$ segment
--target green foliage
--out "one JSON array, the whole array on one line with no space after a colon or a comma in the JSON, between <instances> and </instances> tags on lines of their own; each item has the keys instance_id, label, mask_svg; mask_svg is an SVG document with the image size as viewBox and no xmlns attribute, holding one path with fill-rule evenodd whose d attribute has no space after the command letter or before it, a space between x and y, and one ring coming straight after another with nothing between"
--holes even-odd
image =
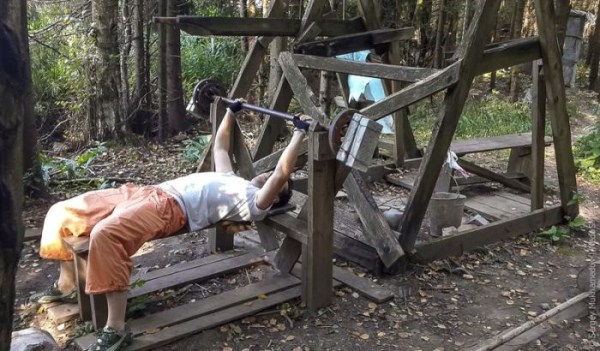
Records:
<instances>
[{"instance_id":1,"label":"green foliage","mask_svg":"<svg viewBox=\"0 0 600 351\"><path fill-rule=\"evenodd\" d=\"M483 97L470 97L467 101L460 119L455 136L456 139L465 139L531 132L531 110L529 104L522 102L513 103L506 101L496 91ZM441 95L437 95L431 100L425 99L411 108L411 121L418 144L426 144L429 140L434 123L439 116L441 105L439 99Z\"/></svg>"},{"instance_id":2,"label":"green foliage","mask_svg":"<svg viewBox=\"0 0 600 351\"><path fill-rule=\"evenodd\" d=\"M577 140L574 149L575 163L581 173L589 180L597 184L600 183L600 120L591 129L588 133Z\"/></svg>"},{"instance_id":3,"label":"green foliage","mask_svg":"<svg viewBox=\"0 0 600 351\"><path fill-rule=\"evenodd\" d=\"M572 237L575 232L584 228L586 224L585 218L578 216L573 219L568 221L567 225L561 226L554 226L539 233L540 237L550 240L551 243L558 243L566 240Z\"/></svg>"},{"instance_id":4,"label":"green foliage","mask_svg":"<svg viewBox=\"0 0 600 351\"><path fill-rule=\"evenodd\" d=\"M549 240L553 243L557 243L566 239L570 238L571 236L569 231L563 227L559 226L552 226L552 227L546 230L542 231L539 235L540 237L545 238Z\"/></svg>"},{"instance_id":5,"label":"green foliage","mask_svg":"<svg viewBox=\"0 0 600 351\"><path fill-rule=\"evenodd\" d=\"M42 164L42 169L44 177L44 181L47 185L53 177L68 179L72 179L87 176L90 172L90 166L99 155L107 151L107 149L104 143L98 143L95 147L90 148L73 158L54 158L41 154L40 157Z\"/></svg>"},{"instance_id":6,"label":"green foliage","mask_svg":"<svg viewBox=\"0 0 600 351\"><path fill-rule=\"evenodd\" d=\"M58 120L70 117L79 117L83 114L85 102L88 96L89 74L86 69L91 56L93 45L92 37L87 35L90 27L86 18L90 11L80 10L74 10L63 4L37 3L29 6L28 28L30 35L30 48L33 88L36 99L34 110L43 128L47 122L47 129L53 129Z\"/></svg>"},{"instance_id":7,"label":"green foliage","mask_svg":"<svg viewBox=\"0 0 600 351\"><path fill-rule=\"evenodd\" d=\"M191 163L193 164L197 163L200 159L203 153L205 148L209 145L209 139L207 135L202 135L194 139L184 140L183 142L186 147L183 156L183 161L187 163Z\"/></svg>"},{"instance_id":8,"label":"green foliage","mask_svg":"<svg viewBox=\"0 0 600 351\"><path fill-rule=\"evenodd\" d=\"M126 314L128 318L131 318L139 315L143 313L143 311L147 308L147 304L149 300L148 295L143 295L133 298L127 305L127 309ZM129 290L131 290L145 286L145 280L139 279L129 284Z\"/></svg>"},{"instance_id":9,"label":"green foliage","mask_svg":"<svg viewBox=\"0 0 600 351\"><path fill-rule=\"evenodd\" d=\"M182 77L184 90L189 95L197 82L203 79L211 78L216 80L225 87L232 85L243 60L243 54L238 40L233 38L216 38L198 37L186 35L182 33L181 40L182 70Z\"/></svg>"}]
</instances>

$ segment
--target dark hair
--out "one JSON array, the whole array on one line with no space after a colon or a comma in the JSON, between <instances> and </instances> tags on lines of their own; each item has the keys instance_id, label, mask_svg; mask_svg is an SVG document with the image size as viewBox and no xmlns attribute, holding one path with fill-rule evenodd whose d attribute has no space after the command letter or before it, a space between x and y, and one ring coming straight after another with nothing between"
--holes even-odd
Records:
<instances>
[{"instance_id":1,"label":"dark hair","mask_svg":"<svg viewBox=\"0 0 600 351\"><path fill-rule=\"evenodd\" d=\"M278 195L279 199L279 201L273 204L272 208L276 208L284 206L288 203L291 198L293 194L292 190L293 184L293 182L291 178L289 178L287 184L287 188L282 189Z\"/></svg>"}]
</instances>

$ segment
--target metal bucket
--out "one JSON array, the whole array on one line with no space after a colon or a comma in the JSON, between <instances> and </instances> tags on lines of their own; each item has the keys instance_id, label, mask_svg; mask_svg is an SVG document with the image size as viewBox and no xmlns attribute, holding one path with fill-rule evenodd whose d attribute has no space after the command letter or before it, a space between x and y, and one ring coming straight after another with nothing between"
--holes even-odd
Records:
<instances>
[{"instance_id":1,"label":"metal bucket","mask_svg":"<svg viewBox=\"0 0 600 351\"><path fill-rule=\"evenodd\" d=\"M453 226L458 228L462 224L462 219L466 197L463 195L455 193L441 192L437 192L432 195L428 209L430 234L433 236L441 236L443 228Z\"/></svg>"}]
</instances>

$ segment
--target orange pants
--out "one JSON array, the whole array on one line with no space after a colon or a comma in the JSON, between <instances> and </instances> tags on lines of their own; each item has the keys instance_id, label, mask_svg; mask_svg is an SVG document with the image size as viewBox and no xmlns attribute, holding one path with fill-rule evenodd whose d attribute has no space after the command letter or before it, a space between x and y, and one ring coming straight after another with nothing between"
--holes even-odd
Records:
<instances>
[{"instance_id":1,"label":"orange pants","mask_svg":"<svg viewBox=\"0 0 600 351\"><path fill-rule=\"evenodd\" d=\"M172 235L185 226L186 218L181 208L173 197L159 188L151 186L138 187L132 184L126 184L117 189L108 189L89 192L53 205L45 218L40 247L40 256L45 259L64 260L72 260L72 253L63 245L62 238L68 235L81 236L90 236L90 243L86 276L86 293L93 294L128 290L132 267L131 256L147 241Z\"/></svg>"}]
</instances>

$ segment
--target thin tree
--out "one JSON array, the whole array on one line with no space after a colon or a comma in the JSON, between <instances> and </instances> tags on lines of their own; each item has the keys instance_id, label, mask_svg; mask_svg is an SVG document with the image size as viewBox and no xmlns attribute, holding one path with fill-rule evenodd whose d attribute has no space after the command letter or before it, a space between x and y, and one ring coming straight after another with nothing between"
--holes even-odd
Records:
<instances>
[{"instance_id":1,"label":"thin tree","mask_svg":"<svg viewBox=\"0 0 600 351\"><path fill-rule=\"evenodd\" d=\"M520 38L522 29L525 10L525 0L515 0L514 10L511 23L511 39ZM510 101L515 103L518 99L519 85L519 66L514 66L511 68L510 89Z\"/></svg>"},{"instance_id":2,"label":"thin tree","mask_svg":"<svg viewBox=\"0 0 600 351\"><path fill-rule=\"evenodd\" d=\"M167 29L167 103L169 126L169 134L179 132L188 128L189 124L186 118L183 94L181 71L181 52L180 31L177 26L169 25L165 25ZM183 3L181 0L167 0L167 16L178 16L179 10Z\"/></svg>"},{"instance_id":3,"label":"thin tree","mask_svg":"<svg viewBox=\"0 0 600 351\"><path fill-rule=\"evenodd\" d=\"M122 129L121 102L119 96L120 76L118 24L119 16L119 0L92 0L92 12L97 60L94 65L96 82L96 95L94 112L90 119L90 137L102 140L110 139L118 135Z\"/></svg>"},{"instance_id":4,"label":"thin tree","mask_svg":"<svg viewBox=\"0 0 600 351\"><path fill-rule=\"evenodd\" d=\"M16 16L19 21L26 21L26 1L10 1L0 1L0 46L2 50L0 56L0 110L0 202L1 206L0 215L0 350L10 350L10 345L13 321L15 290L15 276L21 250L23 238L23 226L21 220L23 194L22 173L23 175L22 134L25 97L27 93L23 84L27 77L25 70L25 58L22 52L20 43L24 40L20 28L10 28L9 19Z\"/></svg>"},{"instance_id":5,"label":"thin tree","mask_svg":"<svg viewBox=\"0 0 600 351\"><path fill-rule=\"evenodd\" d=\"M445 0L439 0L438 7L438 13L436 33L434 51L434 68L443 68L443 57L444 53L443 46L444 37L445 19Z\"/></svg>"},{"instance_id":6,"label":"thin tree","mask_svg":"<svg viewBox=\"0 0 600 351\"><path fill-rule=\"evenodd\" d=\"M594 33L592 37L588 46L593 52L590 58L590 68L589 85L589 89L596 90L600 89L598 82L598 74L600 58L600 50L598 47L600 44L600 0L599 0L596 7L596 17Z\"/></svg>"}]
</instances>

